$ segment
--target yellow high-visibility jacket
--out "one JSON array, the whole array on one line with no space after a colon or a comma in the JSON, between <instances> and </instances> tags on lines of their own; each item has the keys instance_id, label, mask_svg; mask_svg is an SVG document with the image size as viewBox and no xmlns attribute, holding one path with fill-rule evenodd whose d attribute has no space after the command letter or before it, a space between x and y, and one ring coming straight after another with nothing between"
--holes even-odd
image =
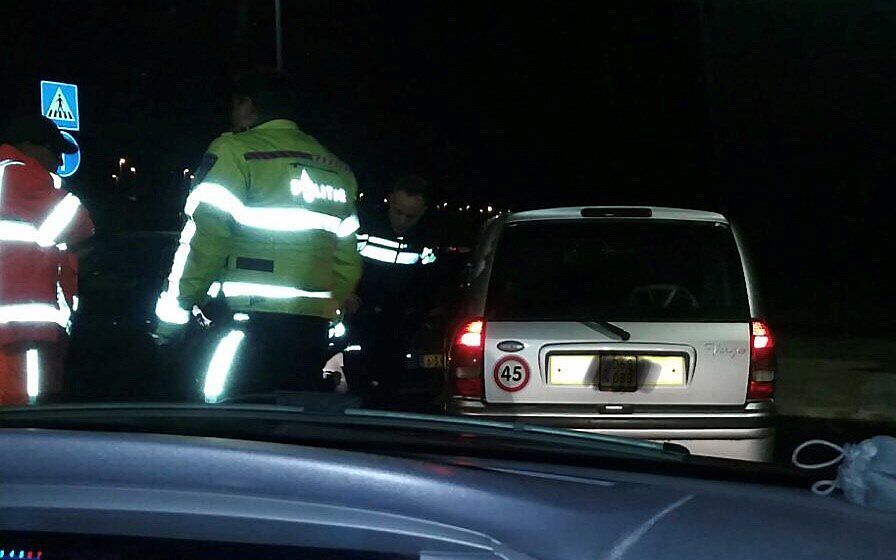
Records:
<instances>
[{"instance_id":1,"label":"yellow high-visibility jacket","mask_svg":"<svg viewBox=\"0 0 896 560\"><path fill-rule=\"evenodd\" d=\"M190 308L222 293L234 312L269 312L332 318L341 302L351 293L362 273L356 242L358 223L355 208L357 185L350 169L292 121L280 119L263 123L244 132L222 135L210 145L184 209L188 219L183 229L166 286L157 303L156 313L163 322L181 324L188 322Z\"/></svg>"}]
</instances>

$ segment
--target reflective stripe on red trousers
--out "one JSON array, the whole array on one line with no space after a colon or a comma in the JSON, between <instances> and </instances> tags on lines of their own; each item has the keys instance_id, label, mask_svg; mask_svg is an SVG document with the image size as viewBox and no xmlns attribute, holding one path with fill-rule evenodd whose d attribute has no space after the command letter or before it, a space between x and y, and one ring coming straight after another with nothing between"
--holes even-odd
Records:
<instances>
[{"instance_id":1,"label":"reflective stripe on red trousers","mask_svg":"<svg viewBox=\"0 0 896 560\"><path fill-rule=\"evenodd\" d=\"M61 392L62 368L62 360L64 349L64 344L52 343L38 343L34 344L13 344L0 347L0 406L11 406L28 404L29 398L27 391L27 365L26 354L28 350L33 349L37 350L40 376L39 381L39 395L43 396L55 394Z\"/></svg>"}]
</instances>

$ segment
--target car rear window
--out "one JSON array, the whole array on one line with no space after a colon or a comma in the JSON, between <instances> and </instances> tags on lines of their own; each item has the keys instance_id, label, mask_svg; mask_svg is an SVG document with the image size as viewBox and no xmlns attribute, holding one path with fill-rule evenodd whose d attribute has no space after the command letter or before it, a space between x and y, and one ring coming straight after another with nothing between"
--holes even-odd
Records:
<instances>
[{"instance_id":1,"label":"car rear window","mask_svg":"<svg viewBox=\"0 0 896 560\"><path fill-rule=\"evenodd\" d=\"M508 225L499 240L489 286L485 316L490 320L583 320L728 322L749 320L749 309L741 260L729 227L722 223L689 221L663 221L655 220L583 220L572 222L531 222Z\"/></svg>"}]
</instances>

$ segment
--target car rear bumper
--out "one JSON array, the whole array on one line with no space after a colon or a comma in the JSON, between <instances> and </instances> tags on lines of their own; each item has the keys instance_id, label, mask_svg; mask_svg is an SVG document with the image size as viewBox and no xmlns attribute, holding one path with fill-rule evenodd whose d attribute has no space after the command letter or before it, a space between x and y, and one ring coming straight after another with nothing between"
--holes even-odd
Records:
<instances>
[{"instance_id":1,"label":"car rear bumper","mask_svg":"<svg viewBox=\"0 0 896 560\"><path fill-rule=\"evenodd\" d=\"M774 447L774 410L772 403L754 403L732 407L691 407L670 409L638 407L624 414L595 413L594 407L561 407L549 405L494 405L471 400L453 399L446 403L447 413L505 422L518 421L538 425L674 443L687 447L693 454L763 462L771 461Z\"/></svg>"}]
</instances>

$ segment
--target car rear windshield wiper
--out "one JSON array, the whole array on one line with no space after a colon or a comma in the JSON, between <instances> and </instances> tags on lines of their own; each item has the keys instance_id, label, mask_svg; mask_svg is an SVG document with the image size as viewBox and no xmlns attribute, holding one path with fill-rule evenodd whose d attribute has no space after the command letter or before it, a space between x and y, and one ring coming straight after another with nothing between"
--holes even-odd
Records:
<instances>
[{"instance_id":1,"label":"car rear windshield wiper","mask_svg":"<svg viewBox=\"0 0 896 560\"><path fill-rule=\"evenodd\" d=\"M583 324L594 330L606 335L608 330L611 335L612 335L623 341L627 341L631 338L631 334L624 329L614 324L607 321L596 321L592 320L590 321L583 321Z\"/></svg>"}]
</instances>

